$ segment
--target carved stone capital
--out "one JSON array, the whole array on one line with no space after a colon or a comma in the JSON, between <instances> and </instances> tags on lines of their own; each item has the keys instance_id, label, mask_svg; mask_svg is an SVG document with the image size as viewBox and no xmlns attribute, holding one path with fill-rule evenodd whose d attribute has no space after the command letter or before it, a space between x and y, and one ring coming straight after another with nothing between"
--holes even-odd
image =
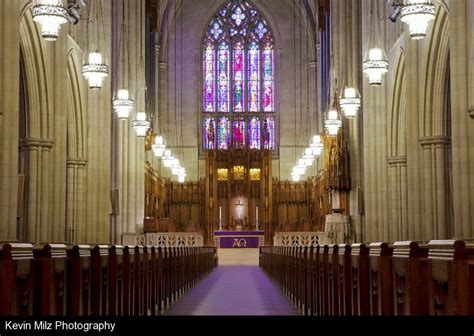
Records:
<instances>
[{"instance_id":1,"label":"carved stone capital","mask_svg":"<svg viewBox=\"0 0 474 336\"><path fill-rule=\"evenodd\" d=\"M474 106L472 106L468 109L468 113L471 119L474 119Z\"/></svg>"},{"instance_id":2,"label":"carved stone capital","mask_svg":"<svg viewBox=\"0 0 474 336\"><path fill-rule=\"evenodd\" d=\"M83 168L84 167L87 165L88 161L87 159L77 158L67 158L67 162L66 160L67 166L68 168L73 167Z\"/></svg>"},{"instance_id":3,"label":"carved stone capital","mask_svg":"<svg viewBox=\"0 0 474 336\"><path fill-rule=\"evenodd\" d=\"M436 136L426 137L420 138L419 142L420 144L423 148L431 146L445 147L446 146L450 143L450 139L449 137L440 135L441 136Z\"/></svg>"},{"instance_id":4,"label":"carved stone capital","mask_svg":"<svg viewBox=\"0 0 474 336\"><path fill-rule=\"evenodd\" d=\"M405 166L407 165L407 157L405 156L394 156L396 157L391 157L387 158L387 161L390 167Z\"/></svg>"},{"instance_id":5,"label":"carved stone capital","mask_svg":"<svg viewBox=\"0 0 474 336\"><path fill-rule=\"evenodd\" d=\"M20 144L21 147L30 150L37 150L50 151L54 145L54 141L49 139L29 138L21 141Z\"/></svg>"},{"instance_id":6,"label":"carved stone capital","mask_svg":"<svg viewBox=\"0 0 474 336\"><path fill-rule=\"evenodd\" d=\"M159 65L160 70L163 71L167 71L168 67L168 63L166 62L160 62Z\"/></svg>"}]
</instances>

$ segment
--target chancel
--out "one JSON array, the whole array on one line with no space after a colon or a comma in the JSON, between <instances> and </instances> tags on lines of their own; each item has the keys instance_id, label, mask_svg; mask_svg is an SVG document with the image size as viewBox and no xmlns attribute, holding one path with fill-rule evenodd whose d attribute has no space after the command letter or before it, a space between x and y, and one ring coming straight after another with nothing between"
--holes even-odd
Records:
<instances>
[{"instance_id":1,"label":"chancel","mask_svg":"<svg viewBox=\"0 0 474 336\"><path fill-rule=\"evenodd\" d=\"M0 315L220 315L474 315L474 57L474 27L467 18L474 16L473 0L0 0Z\"/></svg>"}]
</instances>

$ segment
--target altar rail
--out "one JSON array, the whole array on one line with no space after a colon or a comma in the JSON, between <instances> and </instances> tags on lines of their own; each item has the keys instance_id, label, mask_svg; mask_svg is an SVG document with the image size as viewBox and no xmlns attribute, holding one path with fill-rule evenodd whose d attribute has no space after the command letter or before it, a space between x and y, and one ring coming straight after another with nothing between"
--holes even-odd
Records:
<instances>
[{"instance_id":1,"label":"altar rail","mask_svg":"<svg viewBox=\"0 0 474 336\"><path fill-rule=\"evenodd\" d=\"M188 247L172 248L125 246L69 246L54 244L33 247L29 244L0 244L0 316L60 316L64 315L77 316L157 315L176 300L202 277L212 270L216 264L215 260L216 252L214 247Z\"/></svg>"},{"instance_id":2,"label":"altar rail","mask_svg":"<svg viewBox=\"0 0 474 336\"><path fill-rule=\"evenodd\" d=\"M204 244L204 240L202 234L192 233L146 233L144 234L123 234L122 241L122 245L143 246L172 247L202 247Z\"/></svg>"},{"instance_id":3,"label":"altar rail","mask_svg":"<svg viewBox=\"0 0 474 336\"><path fill-rule=\"evenodd\" d=\"M291 247L308 247L327 244L331 242L330 241L326 232L276 232L274 238L274 246Z\"/></svg>"},{"instance_id":4,"label":"altar rail","mask_svg":"<svg viewBox=\"0 0 474 336\"><path fill-rule=\"evenodd\" d=\"M261 247L260 252L260 265L277 283L304 315L332 316L349 315L474 315L474 243L450 240L448 241L432 241L427 244L412 242L397 242L393 244L382 243L320 246L312 247Z\"/></svg>"}]
</instances>

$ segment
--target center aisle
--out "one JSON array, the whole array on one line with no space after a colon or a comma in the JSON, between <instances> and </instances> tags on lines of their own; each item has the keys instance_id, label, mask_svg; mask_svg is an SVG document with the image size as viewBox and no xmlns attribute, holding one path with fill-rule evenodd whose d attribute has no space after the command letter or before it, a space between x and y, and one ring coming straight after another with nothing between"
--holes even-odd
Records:
<instances>
[{"instance_id":1,"label":"center aisle","mask_svg":"<svg viewBox=\"0 0 474 336\"><path fill-rule=\"evenodd\" d=\"M246 316L253 315L298 315L293 307L265 273L257 266L219 266L204 279L193 288L180 300L166 311L164 315L242 315Z\"/></svg>"}]
</instances>

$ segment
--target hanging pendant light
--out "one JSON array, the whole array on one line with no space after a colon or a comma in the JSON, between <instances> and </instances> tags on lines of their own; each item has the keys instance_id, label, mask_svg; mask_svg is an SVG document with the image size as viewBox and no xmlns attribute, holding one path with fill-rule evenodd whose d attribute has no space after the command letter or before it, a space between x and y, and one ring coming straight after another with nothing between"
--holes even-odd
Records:
<instances>
[{"instance_id":1,"label":"hanging pendant light","mask_svg":"<svg viewBox=\"0 0 474 336\"><path fill-rule=\"evenodd\" d=\"M306 148L305 151L303 158L304 162L305 160L305 165L308 167L312 166L314 161L314 157L313 152L311 148Z\"/></svg>"},{"instance_id":2,"label":"hanging pendant light","mask_svg":"<svg viewBox=\"0 0 474 336\"><path fill-rule=\"evenodd\" d=\"M173 158L171 150L167 149L164 154L163 159L163 164L165 168L171 168L172 163L174 159L174 156Z\"/></svg>"},{"instance_id":3,"label":"hanging pendant light","mask_svg":"<svg viewBox=\"0 0 474 336\"><path fill-rule=\"evenodd\" d=\"M364 61L363 66L363 72L368 76L369 80L369 84L372 86L381 86L382 82L383 75L388 72L389 66L385 52L379 47L374 47L369 50L368 55Z\"/></svg>"},{"instance_id":4,"label":"hanging pendant light","mask_svg":"<svg viewBox=\"0 0 474 336\"><path fill-rule=\"evenodd\" d=\"M295 172L293 172L291 173L292 179L295 182L299 182L301 178L301 175Z\"/></svg>"},{"instance_id":5,"label":"hanging pendant light","mask_svg":"<svg viewBox=\"0 0 474 336\"><path fill-rule=\"evenodd\" d=\"M367 51L363 62L362 71L368 76L370 86L381 86L383 75L388 72L389 64L385 52L382 48L379 37L378 16L378 7L376 6L377 2L373 0L371 1L370 24L370 28ZM374 6L377 13L377 20L375 25L374 21L373 8Z\"/></svg>"},{"instance_id":6,"label":"hanging pendant light","mask_svg":"<svg viewBox=\"0 0 474 336\"><path fill-rule=\"evenodd\" d=\"M338 135L339 130L342 126L342 121L339 116L339 113L334 109L333 109L328 112L327 119L324 121L325 127L328 133L328 135L334 137Z\"/></svg>"},{"instance_id":7,"label":"hanging pendant light","mask_svg":"<svg viewBox=\"0 0 474 336\"><path fill-rule=\"evenodd\" d=\"M323 146L320 135L314 135L312 141L313 142L310 145L311 150L312 148L313 154L316 158L317 157L321 156L323 150Z\"/></svg>"},{"instance_id":8,"label":"hanging pendant light","mask_svg":"<svg viewBox=\"0 0 474 336\"><path fill-rule=\"evenodd\" d=\"M132 122L132 126L136 131L137 138L138 137L145 137L148 130L150 126L150 122L148 120L147 122L147 117L145 112L138 112L136 117L137 119Z\"/></svg>"},{"instance_id":9,"label":"hanging pendant light","mask_svg":"<svg viewBox=\"0 0 474 336\"><path fill-rule=\"evenodd\" d=\"M117 81L119 90L116 97L113 101L113 107L116 112L119 119L128 119L130 114L134 107L134 101L130 98L130 94L128 88L130 85L130 62L128 46L128 35L125 23L126 19L125 15L126 11L125 6L125 1L122 2L122 24L120 36L119 51L119 64L117 74L118 79Z\"/></svg>"},{"instance_id":10,"label":"hanging pendant light","mask_svg":"<svg viewBox=\"0 0 474 336\"><path fill-rule=\"evenodd\" d=\"M134 101L129 98L129 91L126 89L122 89L118 91L117 97L118 98L113 101L113 106L116 112L119 119L128 119L130 113L133 109L134 105Z\"/></svg>"},{"instance_id":11,"label":"hanging pendant light","mask_svg":"<svg viewBox=\"0 0 474 336\"><path fill-rule=\"evenodd\" d=\"M178 182L180 183L184 183L185 181L185 179L187 175L185 169L186 168L181 168L177 176L178 176Z\"/></svg>"},{"instance_id":12,"label":"hanging pendant light","mask_svg":"<svg viewBox=\"0 0 474 336\"><path fill-rule=\"evenodd\" d=\"M38 23L41 27L41 35L45 40L50 41L55 41L58 37L61 24L68 23L67 15L68 17L67 10L63 6L63 0L36 0L36 4L32 9L33 20Z\"/></svg>"},{"instance_id":13,"label":"hanging pendant light","mask_svg":"<svg viewBox=\"0 0 474 336\"><path fill-rule=\"evenodd\" d=\"M95 90L101 89L103 84L103 80L108 76L108 67L100 50L96 50L93 52L89 53L88 57L88 61L83 65L83 72L82 70L84 76L88 81L90 89Z\"/></svg>"},{"instance_id":14,"label":"hanging pendant light","mask_svg":"<svg viewBox=\"0 0 474 336\"><path fill-rule=\"evenodd\" d=\"M153 150L155 156L159 158L163 157L166 149L166 145L165 145L163 136L156 136L155 138L155 142L152 146L152 150Z\"/></svg>"},{"instance_id":15,"label":"hanging pendant light","mask_svg":"<svg viewBox=\"0 0 474 336\"><path fill-rule=\"evenodd\" d=\"M87 40L89 52L86 55L82 71L83 75L88 82L90 89L95 90L102 89L103 81L108 75L109 70L105 56L102 52L105 44L104 40L105 36L105 30L103 22L102 4L102 0L94 0L91 4L89 16L90 18L87 29Z\"/></svg>"},{"instance_id":16,"label":"hanging pendant light","mask_svg":"<svg viewBox=\"0 0 474 336\"><path fill-rule=\"evenodd\" d=\"M339 102L340 106L343 111L346 118L353 118L356 116L359 109L361 105L361 97L357 89L353 87L345 87L341 95Z\"/></svg>"},{"instance_id":17,"label":"hanging pendant light","mask_svg":"<svg viewBox=\"0 0 474 336\"><path fill-rule=\"evenodd\" d=\"M429 23L435 18L435 5L429 0L405 0L405 3L402 8L400 17L402 22L408 24L411 38L415 40L422 39L426 36Z\"/></svg>"}]
</instances>

